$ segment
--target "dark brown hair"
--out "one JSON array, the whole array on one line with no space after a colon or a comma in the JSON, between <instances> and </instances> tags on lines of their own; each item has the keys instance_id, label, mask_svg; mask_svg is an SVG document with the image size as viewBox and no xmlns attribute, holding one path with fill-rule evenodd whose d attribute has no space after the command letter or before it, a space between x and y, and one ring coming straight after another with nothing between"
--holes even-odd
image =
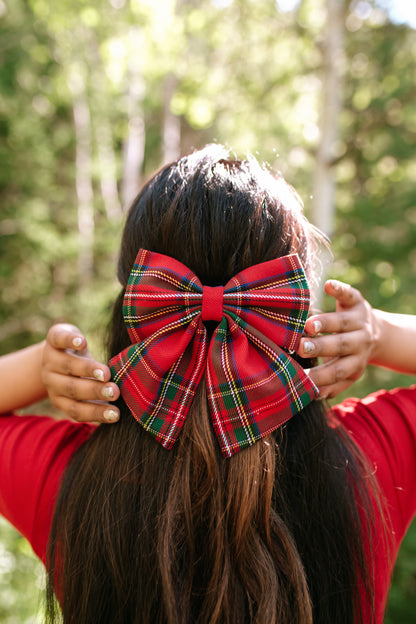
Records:
<instances>
[{"instance_id":1,"label":"dark brown hair","mask_svg":"<svg viewBox=\"0 0 416 624\"><path fill-rule=\"evenodd\" d=\"M366 468L360 454L342 428L329 424L323 402L315 401L274 434L229 459L222 458L210 423L204 383L201 384L177 444L168 452L137 424L121 400L121 419L117 425L101 426L73 457L61 487L50 538L48 601L48 622L56 621L55 593L59 596L65 624L128 624L133 623L162 624L311 624L351 624L362 621L360 596L366 596L371 606L371 509ZM144 187L129 212L123 236L118 271L123 290L115 303L109 342L110 358L130 343L122 319L122 301L125 285L140 247L175 257L193 270L205 285L225 284L235 273L254 264L294 252L298 253L311 280L314 266L313 232L289 186L253 161L228 160L228 154L221 146L210 146L161 169Z\"/></svg>"}]
</instances>

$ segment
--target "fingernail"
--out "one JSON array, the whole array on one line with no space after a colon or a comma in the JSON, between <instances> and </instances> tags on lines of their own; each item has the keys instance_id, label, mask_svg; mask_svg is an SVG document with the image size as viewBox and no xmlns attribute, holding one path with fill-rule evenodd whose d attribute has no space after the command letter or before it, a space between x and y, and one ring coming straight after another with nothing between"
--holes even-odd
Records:
<instances>
[{"instance_id":1,"label":"fingernail","mask_svg":"<svg viewBox=\"0 0 416 624\"><path fill-rule=\"evenodd\" d=\"M72 341L73 346L77 348L80 346L81 346L83 339L80 337L75 337Z\"/></svg>"},{"instance_id":2,"label":"fingernail","mask_svg":"<svg viewBox=\"0 0 416 624\"><path fill-rule=\"evenodd\" d=\"M341 285L339 281L332 279L334 280L329 280L330 284L335 291L338 291L340 289Z\"/></svg>"},{"instance_id":3,"label":"fingernail","mask_svg":"<svg viewBox=\"0 0 416 624\"><path fill-rule=\"evenodd\" d=\"M114 396L114 391L112 387L110 386L106 386L108 387L104 387L102 391L102 396L106 398L113 398Z\"/></svg>"},{"instance_id":4,"label":"fingernail","mask_svg":"<svg viewBox=\"0 0 416 624\"><path fill-rule=\"evenodd\" d=\"M103 414L105 419L109 422L114 422L118 421L119 417L119 416L118 412L112 409L106 409Z\"/></svg>"},{"instance_id":5,"label":"fingernail","mask_svg":"<svg viewBox=\"0 0 416 624\"><path fill-rule=\"evenodd\" d=\"M95 369L93 372L93 376L98 380L103 382L104 380L104 374L102 370L100 369Z\"/></svg>"},{"instance_id":6,"label":"fingernail","mask_svg":"<svg viewBox=\"0 0 416 624\"><path fill-rule=\"evenodd\" d=\"M305 341L303 347L305 353L312 353L315 349L315 344L309 341Z\"/></svg>"},{"instance_id":7,"label":"fingernail","mask_svg":"<svg viewBox=\"0 0 416 624\"><path fill-rule=\"evenodd\" d=\"M322 325L321 321L317 320L318 321L314 321L313 324L315 333L319 333L322 329Z\"/></svg>"},{"instance_id":8,"label":"fingernail","mask_svg":"<svg viewBox=\"0 0 416 624\"><path fill-rule=\"evenodd\" d=\"M320 394L318 398L320 400L326 400L328 398L328 394L322 394L322 395Z\"/></svg>"}]
</instances>

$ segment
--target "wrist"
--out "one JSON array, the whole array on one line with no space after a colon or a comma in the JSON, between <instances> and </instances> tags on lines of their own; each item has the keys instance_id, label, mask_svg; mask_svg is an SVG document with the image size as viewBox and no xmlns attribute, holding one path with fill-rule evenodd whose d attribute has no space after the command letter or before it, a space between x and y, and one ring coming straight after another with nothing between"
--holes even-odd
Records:
<instances>
[{"instance_id":1,"label":"wrist","mask_svg":"<svg viewBox=\"0 0 416 624\"><path fill-rule=\"evenodd\" d=\"M0 371L4 385L4 389L0 397L0 413L4 413L22 408L41 400L47 396L47 391L41 379L41 372L44 343L38 343L25 349L0 357Z\"/></svg>"},{"instance_id":2,"label":"wrist","mask_svg":"<svg viewBox=\"0 0 416 624\"><path fill-rule=\"evenodd\" d=\"M45 399L48 395L47 390L42 378L42 370L45 346L46 344L46 340L37 343L31 347L27 348L26 353L27 370L30 375L32 392L30 399L30 403Z\"/></svg>"},{"instance_id":3,"label":"wrist","mask_svg":"<svg viewBox=\"0 0 416 624\"><path fill-rule=\"evenodd\" d=\"M385 320L383 316L383 312L379 310L371 308L371 316L372 338L372 344L368 361L368 363L376 365L381 363L382 357L384 328Z\"/></svg>"}]
</instances>

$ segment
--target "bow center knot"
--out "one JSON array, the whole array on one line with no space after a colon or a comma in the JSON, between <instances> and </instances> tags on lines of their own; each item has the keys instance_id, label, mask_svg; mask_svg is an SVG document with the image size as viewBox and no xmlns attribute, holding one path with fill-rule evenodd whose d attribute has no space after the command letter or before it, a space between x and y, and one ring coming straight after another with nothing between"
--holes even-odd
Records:
<instances>
[{"instance_id":1,"label":"bow center knot","mask_svg":"<svg viewBox=\"0 0 416 624\"><path fill-rule=\"evenodd\" d=\"M223 298L224 286L219 286L215 287L203 286L202 308L201 315L202 321L221 321L223 314Z\"/></svg>"}]
</instances>

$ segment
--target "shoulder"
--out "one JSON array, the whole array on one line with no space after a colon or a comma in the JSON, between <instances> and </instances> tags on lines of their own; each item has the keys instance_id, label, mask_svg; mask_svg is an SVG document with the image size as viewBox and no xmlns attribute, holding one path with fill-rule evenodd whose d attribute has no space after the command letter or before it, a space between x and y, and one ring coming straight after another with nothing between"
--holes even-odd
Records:
<instances>
[{"instance_id":1,"label":"shoulder","mask_svg":"<svg viewBox=\"0 0 416 624\"><path fill-rule=\"evenodd\" d=\"M334 415L351 436L368 460L390 509L394 528L399 534L403 535L416 512L416 418L416 386L388 391L383 390L361 399L351 398L333 408Z\"/></svg>"},{"instance_id":2,"label":"shoulder","mask_svg":"<svg viewBox=\"0 0 416 624\"><path fill-rule=\"evenodd\" d=\"M332 411L336 417L358 442L362 439L374 438L390 443L396 440L413 443L416 439L416 385L409 388L399 388L391 391L381 390L362 399L350 398L335 406Z\"/></svg>"},{"instance_id":3,"label":"shoulder","mask_svg":"<svg viewBox=\"0 0 416 624\"><path fill-rule=\"evenodd\" d=\"M89 438L96 427L89 424L81 424L66 420L58 420L45 416L21 416L13 414L2 414L0 418L0 470L2 477L0 481L0 511L31 544L36 553L43 559L45 554L46 542L56 497L64 470L73 453Z\"/></svg>"},{"instance_id":4,"label":"shoulder","mask_svg":"<svg viewBox=\"0 0 416 624\"><path fill-rule=\"evenodd\" d=\"M36 461L46 460L47 448L55 449L58 445L62 452L65 447L70 454L90 436L97 426L85 423L76 423L65 419L59 420L47 416L33 415L19 415L13 414L0 414L0 447L2 456L22 452L27 456L36 457L38 450L42 449L42 455Z\"/></svg>"},{"instance_id":5,"label":"shoulder","mask_svg":"<svg viewBox=\"0 0 416 624\"><path fill-rule=\"evenodd\" d=\"M361 399L353 397L347 399L334 407L334 411L340 412L351 413L354 409L361 408L358 406L366 406L378 409L391 407L394 409L399 408L399 409L411 407L416 405L416 385L404 388L396 388L392 390L380 390Z\"/></svg>"}]
</instances>

